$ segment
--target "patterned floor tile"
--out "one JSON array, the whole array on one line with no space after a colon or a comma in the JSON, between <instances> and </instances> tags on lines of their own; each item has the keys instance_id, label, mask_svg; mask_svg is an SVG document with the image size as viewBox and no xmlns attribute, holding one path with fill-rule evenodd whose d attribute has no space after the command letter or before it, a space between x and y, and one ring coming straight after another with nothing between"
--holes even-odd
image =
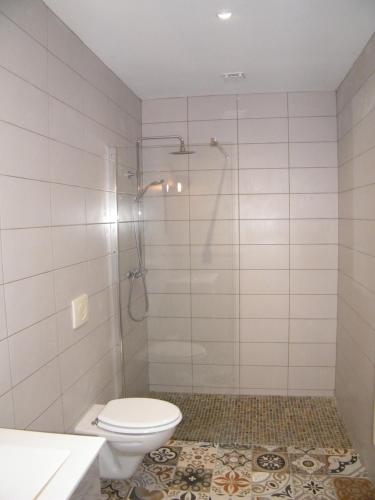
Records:
<instances>
[{"instance_id":1,"label":"patterned floor tile","mask_svg":"<svg viewBox=\"0 0 375 500\"><path fill-rule=\"evenodd\" d=\"M217 464L213 474L211 489L211 499L222 499L226 497L235 498L242 498L249 497L251 493L251 470L245 466L238 466L234 467L226 465L221 465Z\"/></svg>"},{"instance_id":2,"label":"patterned floor tile","mask_svg":"<svg viewBox=\"0 0 375 500\"><path fill-rule=\"evenodd\" d=\"M289 464L288 455L286 452L286 448L258 446L253 448L252 469L255 472L277 472L284 473L289 472Z\"/></svg>"},{"instance_id":3,"label":"patterned floor tile","mask_svg":"<svg viewBox=\"0 0 375 500\"><path fill-rule=\"evenodd\" d=\"M187 496L184 494L189 493L191 498L202 499L209 498L209 494L212 480L212 470L199 466L189 465L185 467L178 466L175 472L174 479L169 484L169 490L168 494L169 498L181 498L186 500Z\"/></svg>"},{"instance_id":4,"label":"patterned floor tile","mask_svg":"<svg viewBox=\"0 0 375 500\"><path fill-rule=\"evenodd\" d=\"M243 448L223 447L218 447L216 455L216 466L214 467L226 466L233 470L244 467L251 472L252 458L252 447Z\"/></svg>"},{"instance_id":5,"label":"patterned floor tile","mask_svg":"<svg viewBox=\"0 0 375 500\"><path fill-rule=\"evenodd\" d=\"M143 461L144 464L149 464L156 463L162 465L177 465L178 460L182 447L172 446L164 446L153 451L146 455Z\"/></svg>"},{"instance_id":6,"label":"patterned floor tile","mask_svg":"<svg viewBox=\"0 0 375 500\"><path fill-rule=\"evenodd\" d=\"M296 500L336 500L336 496L332 478L326 475L292 475L292 479L294 498Z\"/></svg>"},{"instance_id":7,"label":"patterned floor tile","mask_svg":"<svg viewBox=\"0 0 375 500\"><path fill-rule=\"evenodd\" d=\"M133 488L132 488L127 498L133 500L162 500L168 498L167 494L167 490L150 490L145 488L139 487L135 487Z\"/></svg>"},{"instance_id":8,"label":"patterned floor tile","mask_svg":"<svg viewBox=\"0 0 375 500\"><path fill-rule=\"evenodd\" d=\"M303 454L289 454L290 466L291 473L296 474L327 474L328 465L327 464L327 457L324 455L316 455L309 453Z\"/></svg>"},{"instance_id":9,"label":"patterned floor tile","mask_svg":"<svg viewBox=\"0 0 375 500\"><path fill-rule=\"evenodd\" d=\"M252 475L252 498L255 500L259 499L272 498L274 499L279 498L286 498L293 499L294 497L290 474L286 472L254 472Z\"/></svg>"},{"instance_id":10,"label":"patterned floor tile","mask_svg":"<svg viewBox=\"0 0 375 500\"><path fill-rule=\"evenodd\" d=\"M210 443L197 443L182 447L179 455L178 464L178 468L191 466L195 468L213 469L215 465L217 456L217 447L213 447Z\"/></svg>"},{"instance_id":11,"label":"patterned floor tile","mask_svg":"<svg viewBox=\"0 0 375 500\"><path fill-rule=\"evenodd\" d=\"M334 475L338 475L354 477L366 477L367 475L366 471L359 458L359 456L352 448L347 450L336 450L336 453L331 454L327 456L328 464L328 473Z\"/></svg>"},{"instance_id":12,"label":"patterned floor tile","mask_svg":"<svg viewBox=\"0 0 375 500\"><path fill-rule=\"evenodd\" d=\"M337 500L375 500L375 487L373 483L366 479L360 478L336 477L332 480L336 491Z\"/></svg>"},{"instance_id":13,"label":"patterned floor tile","mask_svg":"<svg viewBox=\"0 0 375 500\"><path fill-rule=\"evenodd\" d=\"M175 474L176 468L175 466L167 465L161 465L153 463L149 464L142 463L139 467L134 475L130 480L131 486L136 487L142 487L148 489L158 489L162 490L166 488L173 479Z\"/></svg>"},{"instance_id":14,"label":"patterned floor tile","mask_svg":"<svg viewBox=\"0 0 375 500\"><path fill-rule=\"evenodd\" d=\"M119 500L126 499L131 489L131 486L129 482L125 480L119 480L101 479L101 491L103 500Z\"/></svg>"}]
</instances>

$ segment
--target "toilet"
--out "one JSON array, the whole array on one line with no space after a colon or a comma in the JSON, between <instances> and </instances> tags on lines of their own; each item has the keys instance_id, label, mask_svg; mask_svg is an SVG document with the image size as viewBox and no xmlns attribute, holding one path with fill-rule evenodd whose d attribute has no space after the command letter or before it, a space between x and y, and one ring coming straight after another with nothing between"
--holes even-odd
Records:
<instances>
[{"instance_id":1,"label":"toilet","mask_svg":"<svg viewBox=\"0 0 375 500\"><path fill-rule=\"evenodd\" d=\"M141 462L145 454L160 447L168 441L172 436L176 427L182 419L182 414L178 407L171 403L155 399L145 398L124 398L109 401L106 405L94 404L77 424L74 430L75 434L100 436L105 438L106 442L99 454L100 477L111 479L126 479L132 476Z\"/></svg>"}]
</instances>

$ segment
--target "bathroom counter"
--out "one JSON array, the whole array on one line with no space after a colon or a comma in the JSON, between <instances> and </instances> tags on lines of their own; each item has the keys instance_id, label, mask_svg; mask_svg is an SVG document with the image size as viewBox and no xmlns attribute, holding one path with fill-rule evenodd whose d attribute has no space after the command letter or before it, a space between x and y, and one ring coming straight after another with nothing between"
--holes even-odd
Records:
<instances>
[{"instance_id":1,"label":"bathroom counter","mask_svg":"<svg viewBox=\"0 0 375 500\"><path fill-rule=\"evenodd\" d=\"M0 485L0 500L30 500L34 499L43 500L67 500L74 491L97 456L106 439L97 437L47 433L7 429L0 429L0 467L2 478Z\"/></svg>"}]
</instances>

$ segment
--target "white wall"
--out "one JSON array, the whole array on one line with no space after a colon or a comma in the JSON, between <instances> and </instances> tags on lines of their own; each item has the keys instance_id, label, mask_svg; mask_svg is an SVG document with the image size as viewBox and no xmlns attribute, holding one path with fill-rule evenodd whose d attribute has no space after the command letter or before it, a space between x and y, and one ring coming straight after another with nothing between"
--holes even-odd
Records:
<instances>
[{"instance_id":1,"label":"white wall","mask_svg":"<svg viewBox=\"0 0 375 500\"><path fill-rule=\"evenodd\" d=\"M338 144L339 158L339 259L337 369L337 387L336 392L340 408L347 426L371 475L375 478L375 449L373 443L374 410L375 320L375 125L375 37L374 35L340 86L337 95L339 140Z\"/></svg>"},{"instance_id":2,"label":"white wall","mask_svg":"<svg viewBox=\"0 0 375 500\"><path fill-rule=\"evenodd\" d=\"M143 102L143 135L181 134L196 153L189 156L175 156L167 154L178 147L175 141L144 142L143 159L145 182L163 178L170 191L154 189L147 194L144 208L146 249L151 310L148 324L151 389L160 390L253 394L332 395L334 390L337 293L337 134L335 92L309 93L236 95L157 99ZM214 135L230 154L230 161L226 163L220 151L207 145Z\"/></svg>"},{"instance_id":3,"label":"white wall","mask_svg":"<svg viewBox=\"0 0 375 500\"><path fill-rule=\"evenodd\" d=\"M122 381L116 291L116 242L114 224L116 216L115 189L115 165L106 158L106 146L125 145L132 146L140 129L140 101L40 0L0 0L0 233L2 254L0 277L0 426L50 431L67 431L92 402L104 401L119 394ZM76 331L71 329L70 301L84 292L89 294L90 318L88 324Z\"/></svg>"}]
</instances>

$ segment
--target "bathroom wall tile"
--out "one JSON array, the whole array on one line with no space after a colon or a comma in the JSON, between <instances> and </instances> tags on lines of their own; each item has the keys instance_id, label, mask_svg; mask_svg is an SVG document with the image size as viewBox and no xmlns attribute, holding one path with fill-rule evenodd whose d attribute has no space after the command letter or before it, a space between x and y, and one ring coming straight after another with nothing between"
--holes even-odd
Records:
<instances>
[{"instance_id":1,"label":"bathroom wall tile","mask_svg":"<svg viewBox=\"0 0 375 500\"><path fill-rule=\"evenodd\" d=\"M12 334L33 324L51 315L55 312L55 306L53 280L52 272L21 280L5 285L5 301L7 320L8 333ZM22 316L18 313L22 309Z\"/></svg>"},{"instance_id":2,"label":"bathroom wall tile","mask_svg":"<svg viewBox=\"0 0 375 500\"><path fill-rule=\"evenodd\" d=\"M290 312L291 318L301 318L312 319L316 318L329 319L333 319L336 317L337 305L337 299L336 295L291 295L290 300Z\"/></svg>"},{"instance_id":3,"label":"bathroom wall tile","mask_svg":"<svg viewBox=\"0 0 375 500\"><path fill-rule=\"evenodd\" d=\"M172 122L185 121L187 120L187 98L167 98L165 99L147 99L142 102L142 122L146 124L147 123Z\"/></svg>"},{"instance_id":4,"label":"bathroom wall tile","mask_svg":"<svg viewBox=\"0 0 375 500\"><path fill-rule=\"evenodd\" d=\"M336 193L338 188L337 183L337 168L298 168L290 170L290 193Z\"/></svg>"},{"instance_id":5,"label":"bathroom wall tile","mask_svg":"<svg viewBox=\"0 0 375 500\"><path fill-rule=\"evenodd\" d=\"M231 119L237 119L237 109L236 96L232 95L223 95L221 96L213 96L191 97L188 98L188 117L189 121L200 120Z\"/></svg>"},{"instance_id":6,"label":"bathroom wall tile","mask_svg":"<svg viewBox=\"0 0 375 500\"><path fill-rule=\"evenodd\" d=\"M144 200L143 216L144 220L189 220L189 198L186 196L167 196L165 197L146 197Z\"/></svg>"},{"instance_id":7,"label":"bathroom wall tile","mask_svg":"<svg viewBox=\"0 0 375 500\"><path fill-rule=\"evenodd\" d=\"M0 173L10 175L38 180L49 180L48 149L48 140L44 137L37 134L6 123L0 123L0 140L1 156ZM33 169L30 169L30 163L33 163ZM22 143L22 148L18 147Z\"/></svg>"},{"instance_id":8,"label":"bathroom wall tile","mask_svg":"<svg viewBox=\"0 0 375 500\"><path fill-rule=\"evenodd\" d=\"M45 93L9 72L1 67L0 72L0 119L7 122L17 125L28 130L36 132L46 136L48 132L48 98Z\"/></svg>"},{"instance_id":9,"label":"bathroom wall tile","mask_svg":"<svg viewBox=\"0 0 375 500\"><path fill-rule=\"evenodd\" d=\"M190 293L190 274L188 270L154 270L150 269L147 274L147 285L150 293Z\"/></svg>"},{"instance_id":10,"label":"bathroom wall tile","mask_svg":"<svg viewBox=\"0 0 375 500\"><path fill-rule=\"evenodd\" d=\"M336 319L290 319L290 341L294 343L330 343L334 344L336 340L336 333L337 323Z\"/></svg>"},{"instance_id":11,"label":"bathroom wall tile","mask_svg":"<svg viewBox=\"0 0 375 500\"><path fill-rule=\"evenodd\" d=\"M288 104L289 116L296 117L300 117L304 116L311 117L317 116L318 117L329 116L336 117L336 93L332 91L330 92L297 92L288 94Z\"/></svg>"},{"instance_id":12,"label":"bathroom wall tile","mask_svg":"<svg viewBox=\"0 0 375 500\"><path fill-rule=\"evenodd\" d=\"M191 287L192 293L197 293L232 294L239 293L239 270L216 270L192 270L189 278L189 282L191 278Z\"/></svg>"},{"instance_id":13,"label":"bathroom wall tile","mask_svg":"<svg viewBox=\"0 0 375 500\"><path fill-rule=\"evenodd\" d=\"M337 244L338 236L338 227L337 220L333 219L327 220L310 219L312 220L291 220L290 225L290 238L291 244Z\"/></svg>"},{"instance_id":14,"label":"bathroom wall tile","mask_svg":"<svg viewBox=\"0 0 375 500\"><path fill-rule=\"evenodd\" d=\"M193 148L194 154L189 155L189 170L200 170L225 169L225 170L238 168L238 148L237 144L228 144L220 145L223 151L220 151L218 147L210 147L206 144L202 145L198 145L194 144Z\"/></svg>"},{"instance_id":15,"label":"bathroom wall tile","mask_svg":"<svg viewBox=\"0 0 375 500\"><path fill-rule=\"evenodd\" d=\"M257 319L241 318L240 323L240 331L241 351L244 343L247 342L253 343L254 342L268 342L273 343L288 342L289 330L289 319Z\"/></svg>"},{"instance_id":16,"label":"bathroom wall tile","mask_svg":"<svg viewBox=\"0 0 375 500\"><path fill-rule=\"evenodd\" d=\"M85 144L85 117L69 106L53 98L49 98L49 136L53 139L70 145L79 148L84 148Z\"/></svg>"},{"instance_id":17,"label":"bathroom wall tile","mask_svg":"<svg viewBox=\"0 0 375 500\"><path fill-rule=\"evenodd\" d=\"M237 124L236 120L207 120L203 121L189 121L188 124L189 144L205 144L209 145L211 136L215 138L222 144L237 144Z\"/></svg>"},{"instance_id":18,"label":"bathroom wall tile","mask_svg":"<svg viewBox=\"0 0 375 500\"><path fill-rule=\"evenodd\" d=\"M84 186L86 181L87 173L87 169L84 160L84 152L81 150L71 146L52 140L48 141L48 148L51 182L80 186Z\"/></svg>"},{"instance_id":19,"label":"bathroom wall tile","mask_svg":"<svg viewBox=\"0 0 375 500\"><path fill-rule=\"evenodd\" d=\"M1 7L2 12L33 37L39 41L42 45L46 45L47 41L47 6L41 1L34 2L28 1L20 3L16 2L16 3L11 0L3 0Z\"/></svg>"},{"instance_id":20,"label":"bathroom wall tile","mask_svg":"<svg viewBox=\"0 0 375 500\"><path fill-rule=\"evenodd\" d=\"M50 187L48 183L36 181L20 179L11 177L0 177L1 211L1 222L2 228L22 228L44 226L50 225L51 216L50 203Z\"/></svg>"},{"instance_id":21,"label":"bathroom wall tile","mask_svg":"<svg viewBox=\"0 0 375 500\"><path fill-rule=\"evenodd\" d=\"M182 341L172 341L165 340L161 341L149 341L148 346L148 359L150 363L183 363L191 363L191 343Z\"/></svg>"},{"instance_id":22,"label":"bathroom wall tile","mask_svg":"<svg viewBox=\"0 0 375 500\"><path fill-rule=\"evenodd\" d=\"M52 186L51 198L52 212L52 225L84 224L86 222L85 217L85 194L84 190L76 187L66 186L54 184Z\"/></svg>"},{"instance_id":23,"label":"bathroom wall tile","mask_svg":"<svg viewBox=\"0 0 375 500\"><path fill-rule=\"evenodd\" d=\"M37 418L26 428L30 431L41 432L64 433L63 411L61 398L59 398L50 406Z\"/></svg>"},{"instance_id":24,"label":"bathroom wall tile","mask_svg":"<svg viewBox=\"0 0 375 500\"><path fill-rule=\"evenodd\" d=\"M337 144L334 142L307 142L295 143L291 142L289 145L290 157L290 167L337 167Z\"/></svg>"},{"instance_id":25,"label":"bathroom wall tile","mask_svg":"<svg viewBox=\"0 0 375 500\"><path fill-rule=\"evenodd\" d=\"M208 294L194 294L191 298L191 311L192 317L213 318L234 318L238 317L238 295L228 294L229 295L223 294L214 295Z\"/></svg>"},{"instance_id":26,"label":"bathroom wall tile","mask_svg":"<svg viewBox=\"0 0 375 500\"><path fill-rule=\"evenodd\" d=\"M109 255L92 260L87 263L88 271L88 281L87 290L89 294L93 294L98 292L102 290L107 287L111 286L116 278L113 274L115 269L114 264L117 266L117 261L116 256Z\"/></svg>"},{"instance_id":27,"label":"bathroom wall tile","mask_svg":"<svg viewBox=\"0 0 375 500\"><path fill-rule=\"evenodd\" d=\"M177 364L170 363L166 364L162 363L150 363L149 367L150 375L150 383L158 385L168 385L173 379L173 382L176 387L183 386L192 386L192 364Z\"/></svg>"},{"instance_id":28,"label":"bathroom wall tile","mask_svg":"<svg viewBox=\"0 0 375 500\"><path fill-rule=\"evenodd\" d=\"M289 244L289 220L260 220L256 221L245 220L241 220L240 225L240 244Z\"/></svg>"},{"instance_id":29,"label":"bathroom wall tile","mask_svg":"<svg viewBox=\"0 0 375 500\"><path fill-rule=\"evenodd\" d=\"M289 318L289 295L273 295L269 294L267 295L240 295L240 317L243 318Z\"/></svg>"},{"instance_id":30,"label":"bathroom wall tile","mask_svg":"<svg viewBox=\"0 0 375 500\"><path fill-rule=\"evenodd\" d=\"M78 110L83 112L84 97L84 93L87 88L87 85L83 79L74 71L50 53L48 55L48 91L50 95Z\"/></svg>"},{"instance_id":31,"label":"bathroom wall tile","mask_svg":"<svg viewBox=\"0 0 375 500\"><path fill-rule=\"evenodd\" d=\"M5 393L11 389L11 375L10 366L9 353L8 340L5 339L0 342L0 361L1 359L0 368L0 393L1 395Z\"/></svg>"},{"instance_id":32,"label":"bathroom wall tile","mask_svg":"<svg viewBox=\"0 0 375 500\"><path fill-rule=\"evenodd\" d=\"M52 235L53 257L55 268L63 267L82 262L86 259L87 249L87 243L86 226L66 226L64 227L56 227L52 228ZM89 226L88 229L93 227Z\"/></svg>"},{"instance_id":33,"label":"bathroom wall tile","mask_svg":"<svg viewBox=\"0 0 375 500\"><path fill-rule=\"evenodd\" d=\"M185 245L173 246L167 246L163 245L159 246L154 246L146 246L146 267L149 269L188 269L190 265L190 253L189 246Z\"/></svg>"},{"instance_id":34,"label":"bathroom wall tile","mask_svg":"<svg viewBox=\"0 0 375 500\"><path fill-rule=\"evenodd\" d=\"M189 157L186 155L174 155L170 153L178 151L178 141L172 146L148 147L146 141L144 141L142 149L142 160L143 172L175 171L188 170Z\"/></svg>"},{"instance_id":35,"label":"bathroom wall tile","mask_svg":"<svg viewBox=\"0 0 375 500\"><path fill-rule=\"evenodd\" d=\"M88 224L97 223L107 223L116 221L116 200L115 193L92 190L86 190L85 202L86 206L86 221Z\"/></svg>"},{"instance_id":36,"label":"bathroom wall tile","mask_svg":"<svg viewBox=\"0 0 375 500\"><path fill-rule=\"evenodd\" d=\"M239 143L280 143L288 141L288 121L284 118L266 118L262 119L247 119L239 120L238 125L238 139Z\"/></svg>"},{"instance_id":37,"label":"bathroom wall tile","mask_svg":"<svg viewBox=\"0 0 375 500\"><path fill-rule=\"evenodd\" d=\"M307 389L330 390L334 389L335 373L334 368L328 367L318 367L289 367L289 383L291 389Z\"/></svg>"},{"instance_id":38,"label":"bathroom wall tile","mask_svg":"<svg viewBox=\"0 0 375 500\"><path fill-rule=\"evenodd\" d=\"M288 367L258 366L240 366L240 388L259 389L267 390L272 389L287 389L288 371Z\"/></svg>"},{"instance_id":39,"label":"bathroom wall tile","mask_svg":"<svg viewBox=\"0 0 375 500\"><path fill-rule=\"evenodd\" d=\"M159 318L147 317L147 332L149 340L191 340L191 322L190 318Z\"/></svg>"},{"instance_id":40,"label":"bathroom wall tile","mask_svg":"<svg viewBox=\"0 0 375 500\"><path fill-rule=\"evenodd\" d=\"M305 343L301 344L291 343L289 346L289 366L301 366L305 367L312 366L334 367L335 365L336 345L327 343L319 344L307 344Z\"/></svg>"},{"instance_id":41,"label":"bathroom wall tile","mask_svg":"<svg viewBox=\"0 0 375 500\"><path fill-rule=\"evenodd\" d=\"M75 298L87 292L88 288L88 268L86 262L59 269L54 272L55 291L56 299L56 306L57 310L61 310L70 305L71 301Z\"/></svg>"},{"instance_id":42,"label":"bathroom wall tile","mask_svg":"<svg viewBox=\"0 0 375 500\"><path fill-rule=\"evenodd\" d=\"M238 173L232 170L218 170L216 171L194 171L189 173L190 185L190 195L226 195L236 194L238 191Z\"/></svg>"},{"instance_id":43,"label":"bathroom wall tile","mask_svg":"<svg viewBox=\"0 0 375 500\"><path fill-rule=\"evenodd\" d=\"M164 317L189 317L191 313L190 308L190 296L186 294L153 294L155 293L149 295L149 316Z\"/></svg>"},{"instance_id":44,"label":"bathroom wall tile","mask_svg":"<svg viewBox=\"0 0 375 500\"><path fill-rule=\"evenodd\" d=\"M279 193L288 193L289 189L289 174L287 169L274 169L270 170L260 169L252 169L250 170L241 170L239 174L239 191L241 194Z\"/></svg>"},{"instance_id":45,"label":"bathroom wall tile","mask_svg":"<svg viewBox=\"0 0 375 500\"><path fill-rule=\"evenodd\" d=\"M289 118L289 134L290 142L312 142L333 141L337 141L337 123L335 117L310 117L306 118Z\"/></svg>"},{"instance_id":46,"label":"bathroom wall tile","mask_svg":"<svg viewBox=\"0 0 375 500\"><path fill-rule=\"evenodd\" d=\"M2 250L3 259L4 281L9 282L39 274L52 270L52 256L51 233L49 228L33 228L29 229L3 230L1 235L3 251Z\"/></svg>"},{"instance_id":47,"label":"bathroom wall tile","mask_svg":"<svg viewBox=\"0 0 375 500\"><path fill-rule=\"evenodd\" d=\"M185 196L189 194L189 177L187 171L169 172L162 171L160 172L148 172L144 173L143 178L144 185L157 180L162 180L164 181L163 185L153 186L146 192L145 199L154 196L162 197L169 196Z\"/></svg>"},{"instance_id":48,"label":"bathroom wall tile","mask_svg":"<svg viewBox=\"0 0 375 500\"><path fill-rule=\"evenodd\" d=\"M2 428L14 428L14 414L13 403L12 392L10 391L0 397L0 424Z\"/></svg>"},{"instance_id":49,"label":"bathroom wall tile","mask_svg":"<svg viewBox=\"0 0 375 500\"><path fill-rule=\"evenodd\" d=\"M239 265L239 245L195 245L190 247L191 257L191 269L238 269Z\"/></svg>"},{"instance_id":50,"label":"bathroom wall tile","mask_svg":"<svg viewBox=\"0 0 375 500\"><path fill-rule=\"evenodd\" d=\"M287 95L284 93L275 93L271 94L261 93L256 93L252 94L242 94L238 96L238 118L261 118L284 117L288 116L287 105Z\"/></svg>"},{"instance_id":51,"label":"bathroom wall tile","mask_svg":"<svg viewBox=\"0 0 375 500\"><path fill-rule=\"evenodd\" d=\"M187 221L147 221L144 223L145 241L146 245L183 245L189 243L189 225Z\"/></svg>"},{"instance_id":52,"label":"bathroom wall tile","mask_svg":"<svg viewBox=\"0 0 375 500\"><path fill-rule=\"evenodd\" d=\"M53 360L19 384L13 389L13 393L15 413L15 422L16 428L23 429L29 425L47 409L54 401L60 393L60 380L57 360Z\"/></svg>"},{"instance_id":53,"label":"bathroom wall tile","mask_svg":"<svg viewBox=\"0 0 375 500\"><path fill-rule=\"evenodd\" d=\"M231 220L217 220L213 221L190 221L190 243L193 245L209 245L232 244L238 244L238 222Z\"/></svg>"},{"instance_id":54,"label":"bathroom wall tile","mask_svg":"<svg viewBox=\"0 0 375 500\"><path fill-rule=\"evenodd\" d=\"M288 269L289 265L289 245L262 245L258 244L254 245L248 245L240 244L240 269Z\"/></svg>"},{"instance_id":55,"label":"bathroom wall tile","mask_svg":"<svg viewBox=\"0 0 375 500\"><path fill-rule=\"evenodd\" d=\"M240 219L287 219L289 216L289 195L283 194L254 194L250 195L240 195L239 199L240 201Z\"/></svg>"},{"instance_id":56,"label":"bathroom wall tile","mask_svg":"<svg viewBox=\"0 0 375 500\"><path fill-rule=\"evenodd\" d=\"M290 265L292 269L337 269L337 261L338 249L337 245L330 245L290 245Z\"/></svg>"},{"instance_id":57,"label":"bathroom wall tile","mask_svg":"<svg viewBox=\"0 0 375 500\"><path fill-rule=\"evenodd\" d=\"M190 204L190 220L222 220L229 219L234 220L238 219L238 195L203 195L201 196L195 196L193 200Z\"/></svg>"},{"instance_id":58,"label":"bathroom wall tile","mask_svg":"<svg viewBox=\"0 0 375 500\"><path fill-rule=\"evenodd\" d=\"M234 366L214 365L193 365L193 386L216 387L224 388L227 387L232 388L238 385L236 373L238 369Z\"/></svg>"},{"instance_id":59,"label":"bathroom wall tile","mask_svg":"<svg viewBox=\"0 0 375 500\"><path fill-rule=\"evenodd\" d=\"M50 317L14 335L9 338L9 343L10 363L13 383L17 384L54 358L58 354L57 341L56 322L55 317Z\"/></svg>"},{"instance_id":60,"label":"bathroom wall tile","mask_svg":"<svg viewBox=\"0 0 375 500\"><path fill-rule=\"evenodd\" d=\"M178 135L182 137L186 143L187 139L187 122L166 122L164 123L160 123L146 124L148 123L142 125L142 137L159 136L163 136ZM166 146L171 145L175 146L177 140L173 139L168 139L166 140L151 140L147 141L147 146L157 146L155 145Z\"/></svg>"},{"instance_id":61,"label":"bathroom wall tile","mask_svg":"<svg viewBox=\"0 0 375 500\"><path fill-rule=\"evenodd\" d=\"M238 319L232 318L192 318L192 335L193 343L196 341L204 341L209 342L213 341L224 342L233 342L238 341L238 334L239 324Z\"/></svg>"},{"instance_id":62,"label":"bathroom wall tile","mask_svg":"<svg viewBox=\"0 0 375 500\"><path fill-rule=\"evenodd\" d=\"M4 293L4 286L1 285L0 288L0 340L4 339L7 335L6 316L5 306Z\"/></svg>"},{"instance_id":63,"label":"bathroom wall tile","mask_svg":"<svg viewBox=\"0 0 375 500\"><path fill-rule=\"evenodd\" d=\"M256 343L241 343L240 354L240 365L246 365L277 366L288 366L288 342L282 343L271 342L265 343Z\"/></svg>"},{"instance_id":64,"label":"bathroom wall tile","mask_svg":"<svg viewBox=\"0 0 375 500\"><path fill-rule=\"evenodd\" d=\"M271 168L288 168L288 143L267 143L265 144L239 144L239 168L242 169L256 168L260 169Z\"/></svg>"},{"instance_id":65,"label":"bathroom wall tile","mask_svg":"<svg viewBox=\"0 0 375 500\"><path fill-rule=\"evenodd\" d=\"M337 203L337 194L290 194L290 212L291 218L303 218L310 219L315 218L320 219L325 218L330 219L334 219L338 217L337 210L338 210Z\"/></svg>"},{"instance_id":66,"label":"bathroom wall tile","mask_svg":"<svg viewBox=\"0 0 375 500\"><path fill-rule=\"evenodd\" d=\"M293 294L335 294L337 291L337 270L318 270L290 270L290 292Z\"/></svg>"},{"instance_id":67,"label":"bathroom wall tile","mask_svg":"<svg viewBox=\"0 0 375 500\"><path fill-rule=\"evenodd\" d=\"M289 270L242 270L241 273L240 292L243 294L289 294Z\"/></svg>"}]
</instances>

